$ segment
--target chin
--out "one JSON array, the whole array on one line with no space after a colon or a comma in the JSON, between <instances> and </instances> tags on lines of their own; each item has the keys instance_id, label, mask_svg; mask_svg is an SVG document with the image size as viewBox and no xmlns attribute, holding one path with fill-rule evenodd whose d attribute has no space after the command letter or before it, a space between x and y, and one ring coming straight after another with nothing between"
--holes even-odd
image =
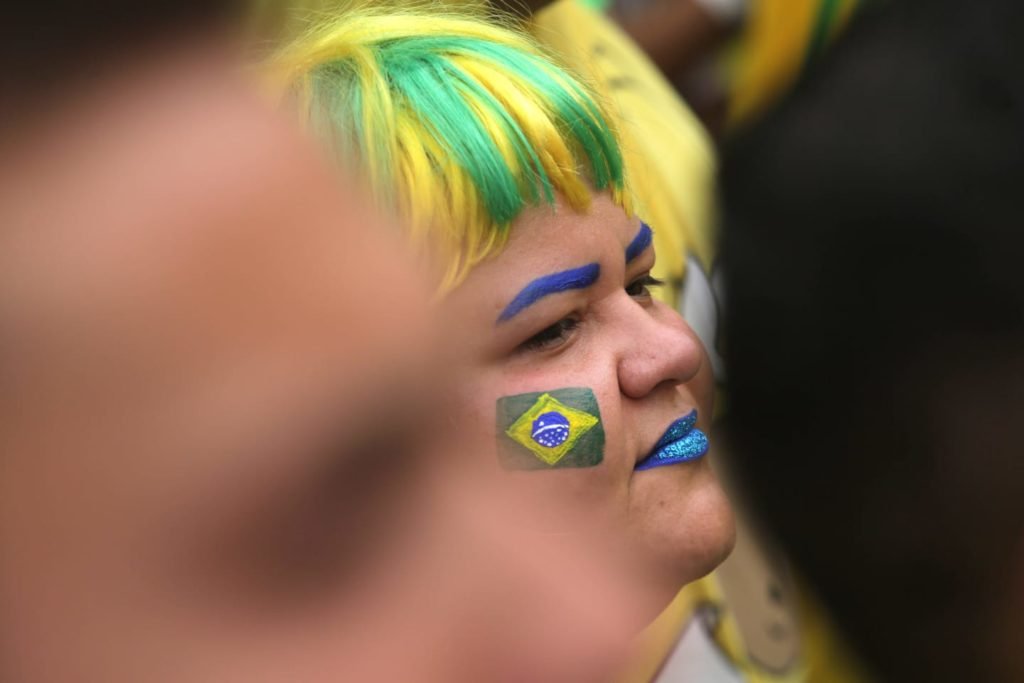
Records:
<instances>
[{"instance_id":1,"label":"chin","mask_svg":"<svg viewBox=\"0 0 1024 683\"><path fill-rule=\"evenodd\" d=\"M635 520L636 536L652 562L658 585L668 601L685 585L708 574L726 559L734 547L736 532L732 509L706 459L684 477L671 476L675 467L666 467L662 481L641 482L636 491L641 501L633 511L639 518ZM648 474L663 474L653 471Z\"/></svg>"}]
</instances>

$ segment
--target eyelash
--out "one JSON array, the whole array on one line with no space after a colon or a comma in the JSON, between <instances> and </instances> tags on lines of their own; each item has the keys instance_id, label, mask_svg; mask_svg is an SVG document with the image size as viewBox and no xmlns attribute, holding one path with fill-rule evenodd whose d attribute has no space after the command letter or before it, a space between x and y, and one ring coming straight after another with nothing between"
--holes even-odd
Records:
<instances>
[{"instance_id":1,"label":"eyelash","mask_svg":"<svg viewBox=\"0 0 1024 683\"><path fill-rule=\"evenodd\" d=\"M561 343L574 331L579 327L580 319L573 317L567 317L560 320L554 324L544 329L520 345L520 350L527 351L537 351L546 349Z\"/></svg>"},{"instance_id":2,"label":"eyelash","mask_svg":"<svg viewBox=\"0 0 1024 683\"><path fill-rule=\"evenodd\" d=\"M664 281L652 276L648 273L627 285L625 289L628 295L634 298L650 298L650 288L662 286L665 284ZM636 288L640 288L638 292Z\"/></svg>"},{"instance_id":3,"label":"eyelash","mask_svg":"<svg viewBox=\"0 0 1024 683\"><path fill-rule=\"evenodd\" d=\"M538 351L550 348L566 340L579 326L580 320L574 317L566 317L542 330L521 344L519 349L523 351ZM648 274L641 277L626 286L625 291L633 298L650 299L650 287L664 286L665 282Z\"/></svg>"}]
</instances>

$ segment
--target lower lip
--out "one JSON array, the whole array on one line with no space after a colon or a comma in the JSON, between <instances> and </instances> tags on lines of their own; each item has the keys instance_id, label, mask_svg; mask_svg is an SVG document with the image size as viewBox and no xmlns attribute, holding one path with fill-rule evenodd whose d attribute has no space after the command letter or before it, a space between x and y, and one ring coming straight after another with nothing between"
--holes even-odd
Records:
<instances>
[{"instance_id":1,"label":"lower lip","mask_svg":"<svg viewBox=\"0 0 1024 683\"><path fill-rule=\"evenodd\" d=\"M709 451L709 440L705 434L694 426L696 421L696 410L688 415L674 422L668 429L651 454L646 457L635 465L634 470L639 471L665 466L694 461L702 457Z\"/></svg>"}]
</instances>

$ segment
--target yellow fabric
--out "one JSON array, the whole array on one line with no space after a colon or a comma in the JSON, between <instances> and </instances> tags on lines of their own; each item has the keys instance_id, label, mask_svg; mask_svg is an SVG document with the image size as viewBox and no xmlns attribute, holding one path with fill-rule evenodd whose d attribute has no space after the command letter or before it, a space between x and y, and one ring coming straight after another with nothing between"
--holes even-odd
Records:
<instances>
[{"instance_id":1,"label":"yellow fabric","mask_svg":"<svg viewBox=\"0 0 1024 683\"><path fill-rule=\"evenodd\" d=\"M804 651L807 683L868 683L873 680L864 669L862 665L839 637L833 625L823 609L811 596L808 590L800 590L800 606L801 629L804 639Z\"/></svg>"},{"instance_id":2,"label":"yellow fabric","mask_svg":"<svg viewBox=\"0 0 1024 683\"><path fill-rule=\"evenodd\" d=\"M794 683L817 680L807 677L805 667L798 665L786 674L778 675L765 671L749 660L740 630L729 610L727 601L714 572L683 588L673 601L639 637L638 656L624 676L619 679L621 683L650 683L654 681L667 656L674 648L686 626L695 619L698 609L707 606L714 606L721 616L712 636L720 651L746 682L753 683ZM845 679L836 679L848 683L854 683Z\"/></svg>"},{"instance_id":3,"label":"yellow fabric","mask_svg":"<svg viewBox=\"0 0 1024 683\"><path fill-rule=\"evenodd\" d=\"M619 28L606 17L572 0L559 0L533 16L531 30L540 42L571 68L584 75L609 101L608 107L616 118L635 212L653 227L657 261L653 274L672 285L656 291L656 296L676 306L688 255L693 255L708 271L713 260L715 244L713 202L714 151L706 131L653 64Z\"/></svg>"},{"instance_id":4,"label":"yellow fabric","mask_svg":"<svg viewBox=\"0 0 1024 683\"><path fill-rule=\"evenodd\" d=\"M729 126L737 126L747 121L770 105L793 84L803 68L818 18L824 4L823 0L752 0L746 22L729 61L730 100L728 110ZM832 39L845 26L859 0L839 0L834 21L828 27L828 40Z\"/></svg>"}]
</instances>

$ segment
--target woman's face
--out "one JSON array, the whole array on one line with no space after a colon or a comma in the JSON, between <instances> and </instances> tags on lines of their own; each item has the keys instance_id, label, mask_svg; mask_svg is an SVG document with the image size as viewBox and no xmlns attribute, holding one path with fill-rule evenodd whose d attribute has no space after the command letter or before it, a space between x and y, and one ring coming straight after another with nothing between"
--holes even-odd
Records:
<instances>
[{"instance_id":1,"label":"woman's face","mask_svg":"<svg viewBox=\"0 0 1024 683\"><path fill-rule=\"evenodd\" d=\"M593 520L626 526L630 552L657 571L656 578L667 592L707 573L729 553L734 535L731 511L705 456L706 442L698 431L687 432L687 417L696 411L696 430L709 431L714 381L702 345L680 316L672 309L652 299L648 288L656 254L641 225L603 194L595 196L589 211L582 215L563 204L527 210L514 224L506 250L476 268L446 302L462 323L454 331L452 347L469 367L466 379L458 382L459 428L485 431L485 443L494 445L488 456L528 487L559 490L580 504Z\"/></svg>"}]
</instances>

